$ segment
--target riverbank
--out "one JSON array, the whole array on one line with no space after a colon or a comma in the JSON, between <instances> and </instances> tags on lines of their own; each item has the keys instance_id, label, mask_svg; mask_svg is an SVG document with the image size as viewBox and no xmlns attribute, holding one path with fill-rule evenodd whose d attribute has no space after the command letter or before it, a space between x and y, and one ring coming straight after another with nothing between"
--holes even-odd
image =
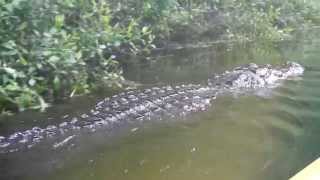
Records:
<instances>
[{"instance_id":1,"label":"riverbank","mask_svg":"<svg viewBox=\"0 0 320 180\"><path fill-rule=\"evenodd\" d=\"M201 46L220 41L253 41L258 39L279 40L288 39L295 29L302 29L319 22L318 12L311 4L299 0L291 1L287 0L279 2L274 1L262 2L253 0L249 2L241 0L233 1L183 1L169 0L161 1L149 0L145 1L127 0L101 0L91 1L71 0L67 1L59 0L12 0L5 2L0 2L0 25L5 28L0 30L0 70L2 74L0 90L0 110L4 112L11 111L15 112L27 109L45 109L49 103L61 99L89 93L103 86L110 89L121 88L132 85L123 79L123 65L130 61L130 57L136 55L149 56L151 52L194 46Z\"/></svg>"}]
</instances>

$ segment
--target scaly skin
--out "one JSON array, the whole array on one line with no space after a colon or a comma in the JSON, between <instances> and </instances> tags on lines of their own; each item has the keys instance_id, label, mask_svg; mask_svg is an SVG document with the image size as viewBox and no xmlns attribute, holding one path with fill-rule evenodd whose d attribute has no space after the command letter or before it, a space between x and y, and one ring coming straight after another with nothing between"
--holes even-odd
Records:
<instances>
[{"instance_id":1,"label":"scaly skin","mask_svg":"<svg viewBox=\"0 0 320 180\"><path fill-rule=\"evenodd\" d=\"M119 126L124 123L149 120L160 120L165 117L181 117L193 112L205 111L211 105L211 101L221 94L227 92L240 92L262 88L272 88L279 84L278 81L291 77L303 75L304 69L300 64L289 62L281 66L272 67L271 65L259 66L255 64L251 64L235 68L220 75L216 75L208 80L208 85L196 85L192 84L173 87L169 86L124 92L98 102L94 108L87 114L85 114L80 117L75 117L58 125L50 125L44 128L37 127L21 132L16 132L7 137L0 136L0 153L6 153L27 150L44 141L54 142L52 147L57 148L66 144L77 135L80 131L87 131L94 132L98 130L109 130ZM60 141L56 141L57 137L67 137Z\"/></svg>"}]
</instances>

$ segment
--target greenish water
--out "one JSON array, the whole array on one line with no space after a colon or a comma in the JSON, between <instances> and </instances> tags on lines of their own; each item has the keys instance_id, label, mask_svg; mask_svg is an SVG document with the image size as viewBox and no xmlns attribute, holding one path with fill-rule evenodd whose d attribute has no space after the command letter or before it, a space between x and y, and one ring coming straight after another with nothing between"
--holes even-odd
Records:
<instances>
[{"instance_id":1,"label":"greenish water","mask_svg":"<svg viewBox=\"0 0 320 180\"><path fill-rule=\"evenodd\" d=\"M260 43L218 45L207 48L180 51L160 57L150 63L137 64L133 62L127 65L129 71L125 74L128 79L140 82L149 86L165 84L197 83L205 81L211 73L218 73L244 63L253 62L261 64L270 63L274 64L290 60L299 62L307 68L303 77L298 80L288 80L282 86L270 91L263 92L263 96L248 95L240 96L223 96L214 101L211 109L203 113L197 113L182 119L168 120L161 123L145 123L134 129L136 131L124 130L115 137L109 137L102 134L89 137L83 137L74 148L49 153L43 152L31 152L27 154L8 155L0 157L0 179L95 180L195 180L283 180L287 179L320 155L320 147L319 143L320 135L320 60L320 38L316 36L317 30L300 34L295 40L277 43ZM67 114L76 115L89 109L99 99L106 95L100 94L80 98L57 105L44 114L28 112L4 119L1 126L1 132L6 133L13 130L21 129L40 123L45 124ZM39 120L49 118L49 122ZM19 124L11 122L18 119Z\"/></svg>"}]
</instances>

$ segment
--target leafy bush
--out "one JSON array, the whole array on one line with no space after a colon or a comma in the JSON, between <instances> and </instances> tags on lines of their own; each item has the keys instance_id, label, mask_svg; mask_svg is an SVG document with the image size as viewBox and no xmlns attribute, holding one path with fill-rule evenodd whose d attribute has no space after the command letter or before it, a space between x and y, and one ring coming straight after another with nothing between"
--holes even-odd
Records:
<instances>
[{"instance_id":1,"label":"leafy bush","mask_svg":"<svg viewBox=\"0 0 320 180\"><path fill-rule=\"evenodd\" d=\"M230 36L234 38L241 39L252 40L258 38L276 40L281 40L289 36L290 36L291 32L299 28L303 28L311 23L316 21L316 17L319 17L320 14L308 3L301 0L272 0L268 1L252 0L237 0L226 6L226 11L231 13L228 13L226 19Z\"/></svg>"},{"instance_id":2,"label":"leafy bush","mask_svg":"<svg viewBox=\"0 0 320 180\"><path fill-rule=\"evenodd\" d=\"M151 37L149 37L150 31L148 27L139 27L136 19L133 19L120 25L116 23L112 24L112 15L107 2L102 0L14 0L8 1L0 0L0 37L0 52L1 66L0 109L7 107L23 110L27 107L40 108L45 108L45 102L42 97L62 97L68 94L81 93L87 92L101 82L110 86L119 85L119 80L121 80L121 70L118 63L114 58L114 50L124 44L128 44L131 51L139 51L138 47L133 43L138 40L144 41L144 46L148 46Z\"/></svg>"},{"instance_id":3,"label":"leafy bush","mask_svg":"<svg viewBox=\"0 0 320 180\"><path fill-rule=\"evenodd\" d=\"M146 52L155 47L152 43L161 41L176 40L178 36L193 41L206 39L214 34L229 38L250 40L258 38L278 40L287 37L293 29L309 23L319 21L318 11L309 4L301 0L273 0L269 1L253 0L126 0L0 0L0 97L0 109L21 110L28 108L45 109L48 101L78 94L83 94L102 85L106 85L110 87L121 86L122 76L121 66L118 55L125 54L134 54ZM203 35L207 36L201 39Z\"/></svg>"}]
</instances>

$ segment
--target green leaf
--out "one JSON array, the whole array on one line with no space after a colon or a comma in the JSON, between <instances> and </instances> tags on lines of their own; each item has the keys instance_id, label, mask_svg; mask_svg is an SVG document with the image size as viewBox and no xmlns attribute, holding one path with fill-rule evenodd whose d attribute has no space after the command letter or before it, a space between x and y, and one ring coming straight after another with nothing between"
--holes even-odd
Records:
<instances>
[{"instance_id":1,"label":"green leaf","mask_svg":"<svg viewBox=\"0 0 320 180\"><path fill-rule=\"evenodd\" d=\"M1 44L1 46L6 48L9 49L15 49L16 48L16 44L13 40L9 40L8 42Z\"/></svg>"},{"instance_id":2,"label":"green leaf","mask_svg":"<svg viewBox=\"0 0 320 180\"><path fill-rule=\"evenodd\" d=\"M57 56L52 56L47 60L51 63L56 63L61 59Z\"/></svg>"},{"instance_id":3,"label":"green leaf","mask_svg":"<svg viewBox=\"0 0 320 180\"><path fill-rule=\"evenodd\" d=\"M27 22L24 22L21 24L20 25L17 29L17 30L21 31L27 28L28 24Z\"/></svg>"},{"instance_id":4,"label":"green leaf","mask_svg":"<svg viewBox=\"0 0 320 180\"><path fill-rule=\"evenodd\" d=\"M55 91L58 91L59 90L61 86L61 82L59 77L57 76L56 75L53 81L53 86Z\"/></svg>"},{"instance_id":5,"label":"green leaf","mask_svg":"<svg viewBox=\"0 0 320 180\"><path fill-rule=\"evenodd\" d=\"M34 79L30 79L28 82L28 83L30 86L34 86L36 84L36 80Z\"/></svg>"},{"instance_id":6,"label":"green leaf","mask_svg":"<svg viewBox=\"0 0 320 180\"><path fill-rule=\"evenodd\" d=\"M115 47L119 47L121 44L121 42L119 41L115 41L114 44Z\"/></svg>"},{"instance_id":7,"label":"green leaf","mask_svg":"<svg viewBox=\"0 0 320 180\"><path fill-rule=\"evenodd\" d=\"M18 72L14 69L9 67L2 67L4 68L0 68L3 69L6 73L10 74L13 78L16 78L18 76Z\"/></svg>"},{"instance_id":8,"label":"green leaf","mask_svg":"<svg viewBox=\"0 0 320 180\"><path fill-rule=\"evenodd\" d=\"M55 26L57 29L61 29L64 24L65 18L65 16L63 15L57 15L55 18Z\"/></svg>"},{"instance_id":9,"label":"green leaf","mask_svg":"<svg viewBox=\"0 0 320 180\"><path fill-rule=\"evenodd\" d=\"M52 52L50 51L44 51L41 53L45 56L48 56L52 54Z\"/></svg>"},{"instance_id":10,"label":"green leaf","mask_svg":"<svg viewBox=\"0 0 320 180\"><path fill-rule=\"evenodd\" d=\"M149 27L145 26L142 28L142 34L146 34L149 33Z\"/></svg>"}]
</instances>

